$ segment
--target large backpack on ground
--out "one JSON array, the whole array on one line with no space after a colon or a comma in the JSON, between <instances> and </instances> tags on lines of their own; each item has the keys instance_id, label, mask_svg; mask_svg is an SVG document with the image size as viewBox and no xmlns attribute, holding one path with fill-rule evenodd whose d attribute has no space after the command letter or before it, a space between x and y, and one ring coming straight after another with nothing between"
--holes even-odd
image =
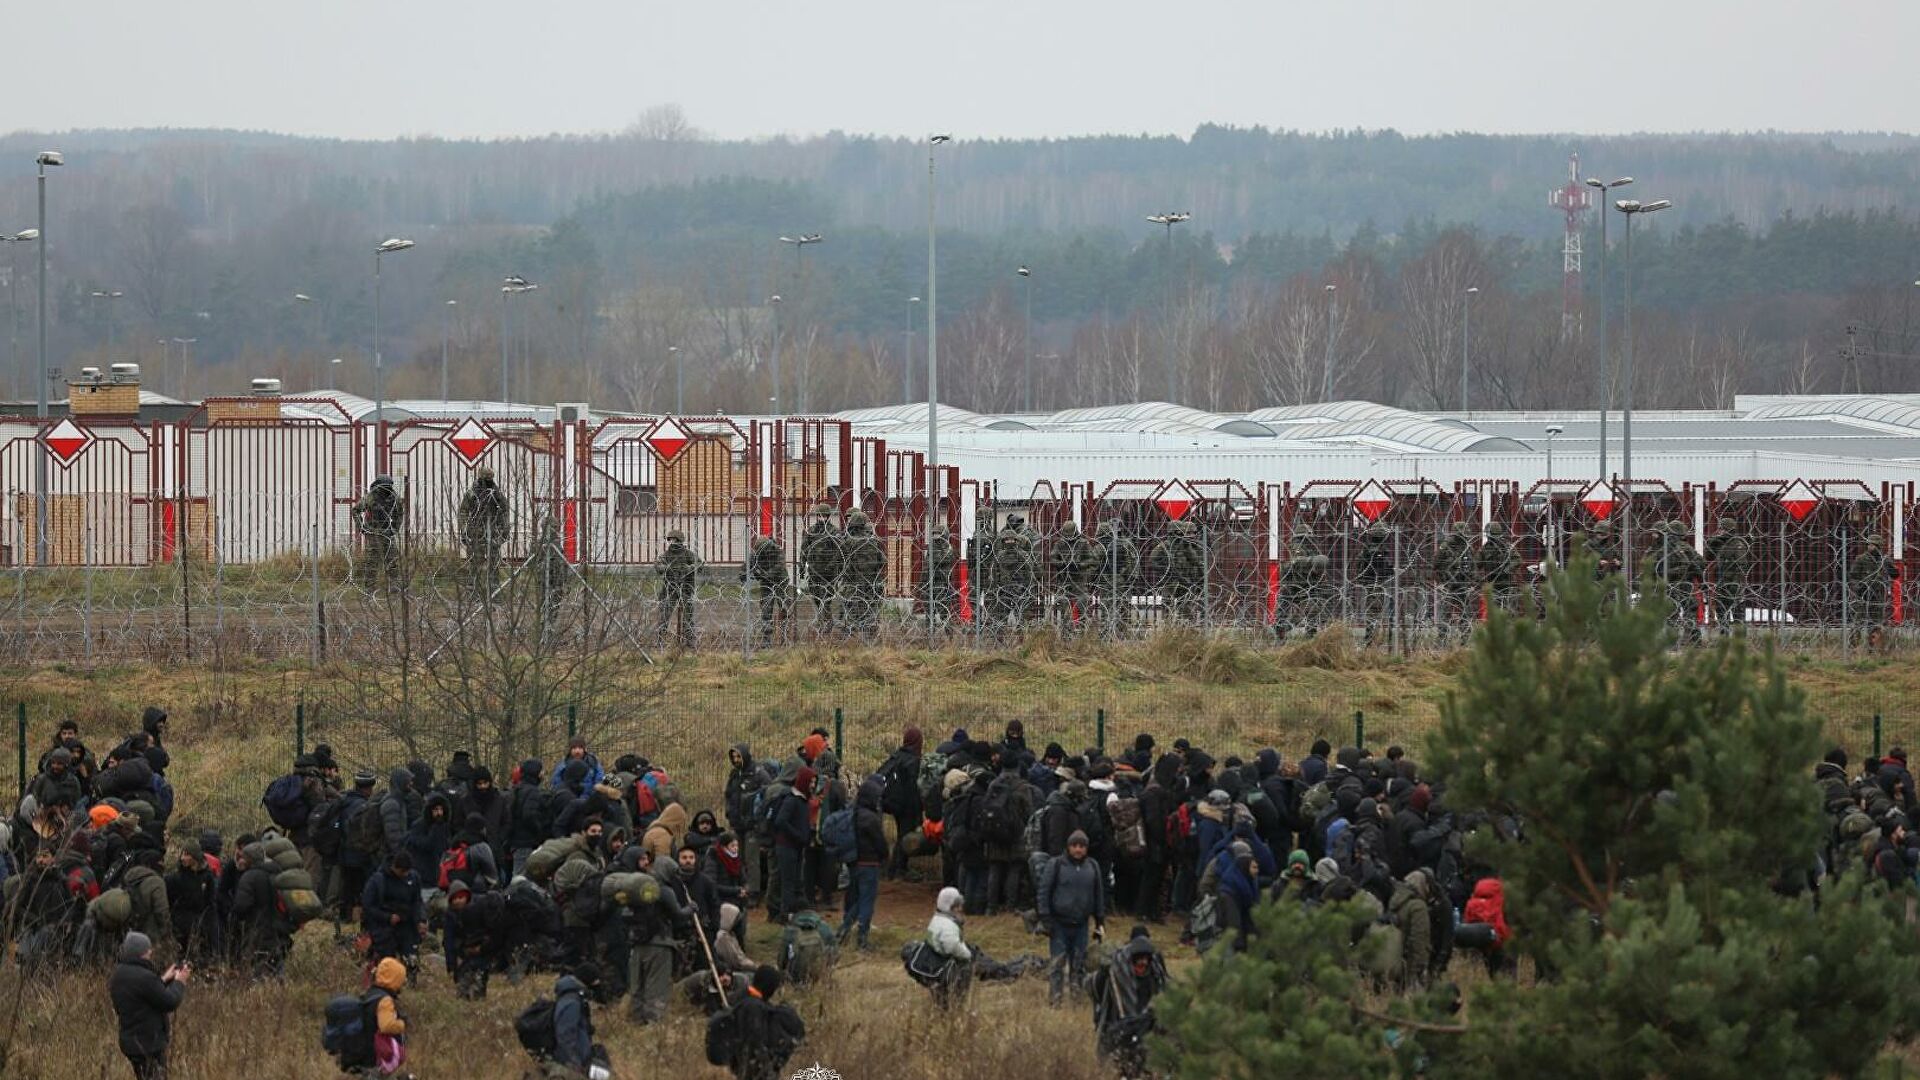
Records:
<instances>
[{"instance_id":1,"label":"large backpack on ground","mask_svg":"<svg viewBox=\"0 0 1920 1080\"><path fill-rule=\"evenodd\" d=\"M941 955L925 938L910 941L904 944L901 951L901 958L906 972L913 981L925 987L932 987L940 984L947 978L952 959Z\"/></svg>"},{"instance_id":2,"label":"large backpack on ground","mask_svg":"<svg viewBox=\"0 0 1920 1080\"><path fill-rule=\"evenodd\" d=\"M133 899L126 889L117 887L105 891L88 902L85 915L100 931L116 933L126 928L133 920Z\"/></svg>"},{"instance_id":3,"label":"large backpack on ground","mask_svg":"<svg viewBox=\"0 0 1920 1080\"><path fill-rule=\"evenodd\" d=\"M564 836L547 840L529 854L524 869L525 876L534 881L544 883L549 880L570 855L581 849L582 841L577 836Z\"/></svg>"},{"instance_id":4,"label":"large backpack on ground","mask_svg":"<svg viewBox=\"0 0 1920 1080\"><path fill-rule=\"evenodd\" d=\"M1122 797L1113 802L1109 809L1113 841L1116 849L1123 856L1131 859L1143 857L1146 853L1147 843L1141 806L1138 797Z\"/></svg>"},{"instance_id":5,"label":"large backpack on ground","mask_svg":"<svg viewBox=\"0 0 1920 1080\"><path fill-rule=\"evenodd\" d=\"M305 795L303 779L296 774L289 773L271 782L262 798L262 803L273 823L285 829L298 828L306 824L308 811Z\"/></svg>"},{"instance_id":6,"label":"large backpack on ground","mask_svg":"<svg viewBox=\"0 0 1920 1080\"><path fill-rule=\"evenodd\" d=\"M1024 822L1020 821L1012 804L1014 785L997 781L988 788L977 810L978 834L987 843L1011 845L1020 840Z\"/></svg>"},{"instance_id":7,"label":"large backpack on ground","mask_svg":"<svg viewBox=\"0 0 1920 1080\"><path fill-rule=\"evenodd\" d=\"M789 981L797 985L806 985L825 977L837 961L837 940L833 928L814 912L799 912L791 918L783 934L781 950L781 966Z\"/></svg>"},{"instance_id":8,"label":"large backpack on ground","mask_svg":"<svg viewBox=\"0 0 1920 1080\"><path fill-rule=\"evenodd\" d=\"M557 1035L555 1021L556 1002L549 998L541 997L535 999L516 1016L513 1024L515 1033L521 1044L535 1060L543 1061L549 1059L557 1049Z\"/></svg>"},{"instance_id":9,"label":"large backpack on ground","mask_svg":"<svg viewBox=\"0 0 1920 1080\"><path fill-rule=\"evenodd\" d=\"M387 994L377 989L360 996L338 995L330 998L325 1008L321 1041L323 1050L337 1059L342 1070L369 1069L375 1065L375 1037L377 1033L377 1008L379 1000Z\"/></svg>"},{"instance_id":10,"label":"large backpack on ground","mask_svg":"<svg viewBox=\"0 0 1920 1080\"><path fill-rule=\"evenodd\" d=\"M857 843L854 826L854 808L848 807L827 814L821 823L820 838L828 856L833 862L842 864L854 862L857 857Z\"/></svg>"}]
</instances>

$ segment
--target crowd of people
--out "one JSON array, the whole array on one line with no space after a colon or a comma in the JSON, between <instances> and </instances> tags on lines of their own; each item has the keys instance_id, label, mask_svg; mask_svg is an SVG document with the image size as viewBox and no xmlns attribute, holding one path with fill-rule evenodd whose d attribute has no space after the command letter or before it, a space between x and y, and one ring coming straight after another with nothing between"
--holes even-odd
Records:
<instances>
[{"instance_id":1,"label":"crowd of people","mask_svg":"<svg viewBox=\"0 0 1920 1080\"><path fill-rule=\"evenodd\" d=\"M503 781L461 750L438 774L423 760L376 774L344 771L328 745L302 755L261 796L262 827L227 843L215 830L173 831L166 712L149 708L138 728L97 759L73 722L62 723L0 840L6 932L23 967L108 965L122 1048L137 1078L165 1076L169 1022L197 968L255 980L282 979L295 934L316 923L364 961L363 986L328 1005L324 1042L350 1074L391 1076L404 1068L407 1025L400 999L419 982L423 955L440 954L453 994L484 999L492 979L552 974L553 987L516 1020L516 1032L545 1076L596 1076L611 1067L593 1031L593 1008L623 999L632 1024L662 1023L677 1000L709 1017L708 1057L742 1077L774 1077L806 1035L798 1013L774 1000L784 984L827 980L843 948L868 951L881 879L938 876L931 919L901 952L904 969L945 1010L964 1006L975 984L1046 972L1053 1004L1081 995L1092 1006L1098 1051L1137 1075L1167 969L1156 934L1204 952L1247 948L1262 904L1337 905L1352 916L1352 963L1384 990L1416 989L1441 979L1457 952L1471 953L1496 976L1514 967L1501 880L1466 856L1465 834L1481 827L1517 841L1525 823L1450 810L1443 785L1403 752L1314 743L1296 760L1267 747L1244 758L1140 734L1123 752L1030 745L1017 719L990 741L958 729L932 749L914 726L867 774L844 767L823 729L766 758L735 744L717 809L694 810L666 769L633 752L605 762L578 738L557 761L522 760ZM1795 893L1851 866L1898 886L1913 882L1920 841L1909 828L1917 793L1900 748L1854 775L1837 749L1813 773L1832 821L1830 840L1805 871L1786 869L1775 887ZM1014 913L1048 942L1047 956L996 960L968 939L967 919ZM747 926L760 916L782 925L777 947L755 958ZM1114 919L1133 924L1122 941L1099 951Z\"/></svg>"}]
</instances>

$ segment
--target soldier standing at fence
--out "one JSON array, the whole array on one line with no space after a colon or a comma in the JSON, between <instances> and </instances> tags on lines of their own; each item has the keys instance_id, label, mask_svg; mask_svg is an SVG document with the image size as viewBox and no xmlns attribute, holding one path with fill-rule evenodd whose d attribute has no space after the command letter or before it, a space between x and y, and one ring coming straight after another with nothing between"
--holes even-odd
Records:
<instances>
[{"instance_id":1,"label":"soldier standing at fence","mask_svg":"<svg viewBox=\"0 0 1920 1080\"><path fill-rule=\"evenodd\" d=\"M814 599L816 634L831 630L838 622L834 602L844 560L844 534L834 526L831 507L823 503L814 506L812 520L803 535L800 548L800 563L802 578L802 591Z\"/></svg>"},{"instance_id":2,"label":"soldier standing at fence","mask_svg":"<svg viewBox=\"0 0 1920 1080\"><path fill-rule=\"evenodd\" d=\"M755 537L745 574L759 608L760 644L763 648L773 644L777 625L782 641L787 639L793 608L793 598L783 549L777 540L770 536Z\"/></svg>"},{"instance_id":3,"label":"soldier standing at fence","mask_svg":"<svg viewBox=\"0 0 1920 1080\"><path fill-rule=\"evenodd\" d=\"M378 475L367 491L353 506L353 513L360 529L367 536L367 563L389 587L399 568L400 534L405 514L405 499L398 493L391 475Z\"/></svg>"},{"instance_id":4,"label":"soldier standing at fence","mask_svg":"<svg viewBox=\"0 0 1920 1080\"><path fill-rule=\"evenodd\" d=\"M1745 536L1740 533L1736 522L1732 518L1722 517L1717 520L1715 535L1707 541L1706 554L1712 572L1713 619L1724 631L1731 632L1742 625L1745 609L1746 587L1752 561L1751 545Z\"/></svg>"},{"instance_id":5,"label":"soldier standing at fence","mask_svg":"<svg viewBox=\"0 0 1920 1080\"><path fill-rule=\"evenodd\" d=\"M1445 627L1459 630L1464 638L1474 621L1476 593L1479 577L1471 526L1465 519L1452 522L1439 550L1436 562L1443 607L1441 618Z\"/></svg>"},{"instance_id":6,"label":"soldier standing at fence","mask_svg":"<svg viewBox=\"0 0 1920 1080\"><path fill-rule=\"evenodd\" d=\"M1133 582L1138 570L1138 551L1132 541L1121 534L1114 521L1102 521L1096 529L1096 539L1100 554L1100 563L1097 573L1097 586L1104 622L1109 633L1117 636L1123 632L1128 620Z\"/></svg>"},{"instance_id":7,"label":"soldier standing at fence","mask_svg":"<svg viewBox=\"0 0 1920 1080\"><path fill-rule=\"evenodd\" d=\"M1881 537L1874 535L1867 538L1864 549L1853 559L1849 569L1849 586L1854 595L1854 609L1852 616L1855 624L1863 628L1863 639L1870 645L1879 645L1884 626L1888 620L1894 567L1884 552Z\"/></svg>"},{"instance_id":8,"label":"soldier standing at fence","mask_svg":"<svg viewBox=\"0 0 1920 1080\"><path fill-rule=\"evenodd\" d=\"M1162 574L1163 601L1173 618L1198 624L1205 615L1206 550L1197 528L1192 521L1178 520L1170 524L1167 536L1162 540L1156 562Z\"/></svg>"},{"instance_id":9,"label":"soldier standing at fence","mask_svg":"<svg viewBox=\"0 0 1920 1080\"><path fill-rule=\"evenodd\" d=\"M842 570L842 595L850 631L865 641L872 642L877 637L877 618L883 595L887 562L885 550L867 515L855 509L847 517L847 537Z\"/></svg>"},{"instance_id":10,"label":"soldier standing at fence","mask_svg":"<svg viewBox=\"0 0 1920 1080\"><path fill-rule=\"evenodd\" d=\"M952 618L955 601L954 573L956 562L955 552L945 525L936 525L926 554L926 558L932 581L932 594L928 593L928 579L926 575L916 575L915 595L924 609L930 613L936 627L945 627Z\"/></svg>"},{"instance_id":11,"label":"soldier standing at fence","mask_svg":"<svg viewBox=\"0 0 1920 1080\"><path fill-rule=\"evenodd\" d=\"M542 519L534 563L528 570L540 574L537 582L544 622L543 631L549 630L557 623L573 571L566 557L557 523L549 514Z\"/></svg>"},{"instance_id":12,"label":"soldier standing at fence","mask_svg":"<svg viewBox=\"0 0 1920 1080\"><path fill-rule=\"evenodd\" d=\"M1308 588L1309 560L1306 556L1296 555L1285 560L1279 576L1275 601L1274 632L1277 640L1284 641L1290 633L1296 630L1305 630L1306 596Z\"/></svg>"},{"instance_id":13,"label":"soldier standing at fence","mask_svg":"<svg viewBox=\"0 0 1920 1080\"><path fill-rule=\"evenodd\" d=\"M1069 519L1062 526L1049 555L1049 563L1057 604L1056 616L1061 629L1070 631L1084 620L1090 619L1094 584L1101 570L1102 556L1100 548L1082 532L1078 524Z\"/></svg>"},{"instance_id":14,"label":"soldier standing at fence","mask_svg":"<svg viewBox=\"0 0 1920 1080\"><path fill-rule=\"evenodd\" d=\"M1022 527L1022 518L1012 516L993 541L992 548L987 560L991 569L990 612L996 631L1010 627L1017 631L1023 623L1034 592L1036 573L1036 560L1031 540Z\"/></svg>"},{"instance_id":15,"label":"soldier standing at fence","mask_svg":"<svg viewBox=\"0 0 1920 1080\"><path fill-rule=\"evenodd\" d=\"M1362 533L1356 578L1361 591L1361 610L1365 628L1364 639L1367 644L1375 643L1377 633L1387 619L1391 606L1388 600L1388 590L1392 587L1394 575L1392 533L1385 524L1374 522Z\"/></svg>"},{"instance_id":16,"label":"soldier standing at fence","mask_svg":"<svg viewBox=\"0 0 1920 1080\"><path fill-rule=\"evenodd\" d=\"M1331 561L1326 554L1315 554L1308 557L1305 574L1306 620L1305 630L1316 635L1332 617L1338 602L1338 586L1331 574Z\"/></svg>"},{"instance_id":17,"label":"soldier standing at fence","mask_svg":"<svg viewBox=\"0 0 1920 1080\"><path fill-rule=\"evenodd\" d=\"M1517 554L1511 541L1507 539L1505 526L1498 521L1486 525L1485 536L1478 559L1482 582L1490 591L1489 603L1511 613L1515 596L1515 573L1517 566Z\"/></svg>"},{"instance_id":18,"label":"soldier standing at fence","mask_svg":"<svg viewBox=\"0 0 1920 1080\"><path fill-rule=\"evenodd\" d=\"M472 578L481 591L491 594L497 582L501 548L508 538L509 525L506 499L496 483L493 469L483 467L478 470L458 509L458 525Z\"/></svg>"},{"instance_id":19,"label":"soldier standing at fence","mask_svg":"<svg viewBox=\"0 0 1920 1080\"><path fill-rule=\"evenodd\" d=\"M660 580L659 613L656 636L659 641L665 642L670 622L677 618L676 644L683 649L692 649L696 642L694 603L702 561L688 546L683 532L676 530L667 533L667 545L653 565Z\"/></svg>"},{"instance_id":20,"label":"soldier standing at fence","mask_svg":"<svg viewBox=\"0 0 1920 1080\"><path fill-rule=\"evenodd\" d=\"M1664 584L1669 602L1673 609L1671 616L1677 639L1682 645L1697 641L1700 633L1697 588L1703 578L1704 562L1689 540L1685 524L1679 521L1668 521L1658 529L1656 537L1656 573Z\"/></svg>"}]
</instances>

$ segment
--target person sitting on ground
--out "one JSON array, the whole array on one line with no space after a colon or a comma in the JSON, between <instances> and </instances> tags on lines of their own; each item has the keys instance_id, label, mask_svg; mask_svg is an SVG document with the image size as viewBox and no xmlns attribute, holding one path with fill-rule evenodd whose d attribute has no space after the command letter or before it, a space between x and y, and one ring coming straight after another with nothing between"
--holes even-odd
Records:
<instances>
[{"instance_id":1,"label":"person sitting on ground","mask_svg":"<svg viewBox=\"0 0 1920 1080\"><path fill-rule=\"evenodd\" d=\"M774 1080L785 1075L784 1065L805 1038L805 1023L791 1006L773 1003L773 998L783 984L784 978L778 969L770 965L761 965L753 974L747 993L733 1008L729 1018L734 1030L736 1053L729 1066L736 1080Z\"/></svg>"},{"instance_id":2,"label":"person sitting on ground","mask_svg":"<svg viewBox=\"0 0 1920 1080\"><path fill-rule=\"evenodd\" d=\"M936 910L927 927L926 940L935 953L947 961L945 975L931 987L935 1004L944 1009L964 1002L971 984L973 952L964 941L964 923L962 893L956 888L950 886L942 889L936 897Z\"/></svg>"}]
</instances>

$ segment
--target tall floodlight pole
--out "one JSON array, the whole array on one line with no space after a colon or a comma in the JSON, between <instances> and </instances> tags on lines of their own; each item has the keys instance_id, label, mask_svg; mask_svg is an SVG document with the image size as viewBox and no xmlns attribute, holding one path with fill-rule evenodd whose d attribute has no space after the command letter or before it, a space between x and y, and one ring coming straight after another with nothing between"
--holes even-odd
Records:
<instances>
[{"instance_id":1,"label":"tall floodlight pole","mask_svg":"<svg viewBox=\"0 0 1920 1080\"><path fill-rule=\"evenodd\" d=\"M907 315L905 335L905 350L902 368L901 395L903 404L910 404L912 396L912 373L915 357L914 343L915 339L914 318L915 306L921 303L921 297L916 295L907 297Z\"/></svg>"},{"instance_id":2,"label":"tall floodlight pole","mask_svg":"<svg viewBox=\"0 0 1920 1080\"><path fill-rule=\"evenodd\" d=\"M1637 576L1631 554L1633 535L1633 504L1632 420L1635 361L1635 343L1633 327L1633 224L1636 217L1672 207L1672 201L1663 199L1647 202L1626 199L1615 202L1615 208L1625 216L1624 329L1625 342L1622 378L1622 475L1625 516L1623 522L1623 565L1631 583Z\"/></svg>"},{"instance_id":3,"label":"tall floodlight pole","mask_svg":"<svg viewBox=\"0 0 1920 1080\"><path fill-rule=\"evenodd\" d=\"M793 245L796 256L796 274L793 291L797 297L801 295L802 280L804 276L803 252L806 246L820 242L825 238L819 233L800 233L793 236L783 235L779 237L781 243ZM806 410L808 402L806 365L802 362L796 382L795 403L803 414Z\"/></svg>"},{"instance_id":4,"label":"tall floodlight pole","mask_svg":"<svg viewBox=\"0 0 1920 1080\"><path fill-rule=\"evenodd\" d=\"M772 323L772 362L771 366L772 392L769 398L770 412L773 416L779 416L782 406L780 395L782 378L779 315L782 297L779 293L768 297L768 304L771 311Z\"/></svg>"},{"instance_id":5,"label":"tall floodlight pole","mask_svg":"<svg viewBox=\"0 0 1920 1080\"><path fill-rule=\"evenodd\" d=\"M376 422L384 409L384 374L380 332L381 308L381 265L384 255L405 251L415 246L414 241L400 238L390 238L377 245L375 250L374 333L373 351L376 399Z\"/></svg>"},{"instance_id":6,"label":"tall floodlight pole","mask_svg":"<svg viewBox=\"0 0 1920 1080\"><path fill-rule=\"evenodd\" d=\"M115 308L113 301L123 298L125 294L119 290L92 290L89 295L91 299L103 302L108 328L108 350L109 358L117 345L117 337L114 314Z\"/></svg>"},{"instance_id":7,"label":"tall floodlight pole","mask_svg":"<svg viewBox=\"0 0 1920 1080\"><path fill-rule=\"evenodd\" d=\"M505 402L512 400L510 377L510 297L531 291L539 287L521 275L514 274L504 277L501 292L502 297L501 312L501 346L500 401Z\"/></svg>"},{"instance_id":8,"label":"tall floodlight pole","mask_svg":"<svg viewBox=\"0 0 1920 1080\"><path fill-rule=\"evenodd\" d=\"M1337 286L1331 282L1324 286L1326 301L1326 336L1321 399L1323 404L1329 402L1333 399L1334 365L1335 309L1337 294Z\"/></svg>"},{"instance_id":9,"label":"tall floodlight pole","mask_svg":"<svg viewBox=\"0 0 1920 1080\"><path fill-rule=\"evenodd\" d=\"M190 372L190 346L197 342L197 338L177 338L171 338L171 344L180 346L181 350L180 360L179 377L180 396L184 399L188 397L186 386Z\"/></svg>"},{"instance_id":10,"label":"tall floodlight pole","mask_svg":"<svg viewBox=\"0 0 1920 1080\"><path fill-rule=\"evenodd\" d=\"M1032 317L1032 276L1029 267L1022 265L1016 269L1016 274L1023 279L1025 290L1025 319L1023 335L1022 374L1022 412L1033 412L1033 395L1032 372L1033 349L1031 337Z\"/></svg>"},{"instance_id":11,"label":"tall floodlight pole","mask_svg":"<svg viewBox=\"0 0 1920 1080\"><path fill-rule=\"evenodd\" d=\"M1167 280L1166 289L1165 339L1166 349L1166 400L1171 403L1176 401L1178 384L1175 362L1174 249L1172 239L1172 229L1174 225L1188 221L1193 215L1189 212L1166 211L1162 213L1149 215L1146 220L1165 227L1167 260L1166 269Z\"/></svg>"},{"instance_id":12,"label":"tall floodlight pole","mask_svg":"<svg viewBox=\"0 0 1920 1080\"><path fill-rule=\"evenodd\" d=\"M935 613L941 593L937 588L932 552L935 528L940 514L940 473L938 437L937 286L935 148L952 140L949 134L933 134L928 141L927 227L928 262L927 320L928 332L927 382L928 398L928 495L924 542L927 583L927 622L930 641L935 630Z\"/></svg>"},{"instance_id":13,"label":"tall floodlight pole","mask_svg":"<svg viewBox=\"0 0 1920 1080\"><path fill-rule=\"evenodd\" d=\"M448 299L443 306L443 327L440 372L440 399L443 403L449 399L448 365L450 324L454 308L458 306L458 300Z\"/></svg>"},{"instance_id":14,"label":"tall floodlight pole","mask_svg":"<svg viewBox=\"0 0 1920 1080\"><path fill-rule=\"evenodd\" d=\"M675 398L674 411L676 416L685 416L684 397L684 364L679 347L670 345L667 350L674 369L675 385Z\"/></svg>"},{"instance_id":15,"label":"tall floodlight pole","mask_svg":"<svg viewBox=\"0 0 1920 1080\"><path fill-rule=\"evenodd\" d=\"M1460 381L1460 411L1466 414L1469 410L1469 378L1471 343L1471 313L1473 300L1479 293L1479 287L1467 287L1463 304L1463 330L1462 359Z\"/></svg>"},{"instance_id":16,"label":"tall floodlight pole","mask_svg":"<svg viewBox=\"0 0 1920 1080\"><path fill-rule=\"evenodd\" d=\"M1600 296L1600 314L1598 344L1599 422L1599 446L1598 477L1604 482L1607 478L1607 433L1612 381L1611 356L1608 349L1610 286L1606 272L1607 238L1606 195L1609 190L1633 184L1633 177L1620 177L1608 183L1590 176L1583 183L1595 189L1600 199L1601 240L1598 265Z\"/></svg>"},{"instance_id":17,"label":"tall floodlight pole","mask_svg":"<svg viewBox=\"0 0 1920 1080\"><path fill-rule=\"evenodd\" d=\"M38 247L38 369L35 380L37 386L36 417L43 421L49 416L48 385L47 322L46 168L63 166L64 157L58 150L47 150L37 155L38 236L42 237ZM48 559L48 506L49 466L45 441L36 441L35 468L35 549L36 565L46 566Z\"/></svg>"},{"instance_id":18,"label":"tall floodlight pole","mask_svg":"<svg viewBox=\"0 0 1920 1080\"><path fill-rule=\"evenodd\" d=\"M24 395L24 385L28 378L26 366L19 344L20 318L17 302L17 259L14 255L15 244L37 241L39 230L29 228L14 234L0 234L0 243L7 244L9 255L9 306L11 323L9 357L20 385L16 392Z\"/></svg>"}]
</instances>

